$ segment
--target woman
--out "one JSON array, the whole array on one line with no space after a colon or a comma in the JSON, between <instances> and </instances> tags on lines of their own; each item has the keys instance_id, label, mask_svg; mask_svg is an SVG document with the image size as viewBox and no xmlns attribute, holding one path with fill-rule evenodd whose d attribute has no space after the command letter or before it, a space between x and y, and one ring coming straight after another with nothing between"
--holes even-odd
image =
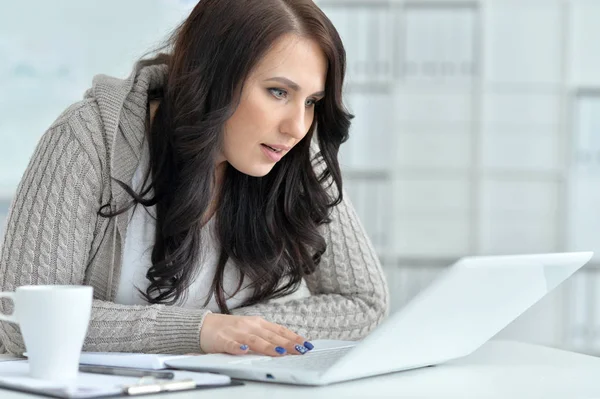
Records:
<instances>
[{"instance_id":1,"label":"woman","mask_svg":"<svg viewBox=\"0 0 600 399\"><path fill-rule=\"evenodd\" d=\"M361 339L383 319L388 309L388 293L379 262L350 204L342 196L342 183L337 157L339 145L347 139L350 117L341 104L346 54L333 25L311 0L201 0L172 37L170 52L139 63L126 81L99 75L82 101L68 108L43 136L22 179L10 211L0 261L1 291L11 291L24 284L84 284L94 286L92 318L84 346L85 351L108 351L180 353L197 352L243 354L250 351L273 356L304 353L313 348L308 339ZM1 323L0 336L6 352L23 353L24 346L17 326Z\"/></svg>"}]
</instances>

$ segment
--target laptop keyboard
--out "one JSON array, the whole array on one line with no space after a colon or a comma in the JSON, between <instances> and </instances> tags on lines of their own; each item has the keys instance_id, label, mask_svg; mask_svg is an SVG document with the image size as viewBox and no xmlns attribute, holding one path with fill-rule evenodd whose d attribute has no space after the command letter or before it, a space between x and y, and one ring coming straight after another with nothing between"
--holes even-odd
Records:
<instances>
[{"instance_id":1,"label":"laptop keyboard","mask_svg":"<svg viewBox=\"0 0 600 399\"><path fill-rule=\"evenodd\" d=\"M309 352L304 355L291 355L280 357L272 357L256 359L251 362L252 364L267 362L269 363L269 367L273 366L277 367L286 368L310 370L317 371L326 370L349 351L352 347L334 348L333 349Z\"/></svg>"}]
</instances>

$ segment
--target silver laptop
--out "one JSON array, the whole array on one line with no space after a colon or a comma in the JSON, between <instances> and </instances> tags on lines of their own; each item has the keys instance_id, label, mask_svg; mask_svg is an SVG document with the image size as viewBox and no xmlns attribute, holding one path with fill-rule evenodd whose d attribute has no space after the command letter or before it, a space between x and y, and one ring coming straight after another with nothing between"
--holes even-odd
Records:
<instances>
[{"instance_id":1,"label":"silver laptop","mask_svg":"<svg viewBox=\"0 0 600 399\"><path fill-rule=\"evenodd\" d=\"M181 369L217 372L241 379L304 385L321 385L439 364L471 354L590 260L593 252L563 253L526 255L465 257L450 266L430 285L404 307L389 317L361 342L321 340L312 341L316 348L305 355L274 357L251 355L238 356L222 354L214 354L176 359L167 362L168 366Z\"/></svg>"}]
</instances>

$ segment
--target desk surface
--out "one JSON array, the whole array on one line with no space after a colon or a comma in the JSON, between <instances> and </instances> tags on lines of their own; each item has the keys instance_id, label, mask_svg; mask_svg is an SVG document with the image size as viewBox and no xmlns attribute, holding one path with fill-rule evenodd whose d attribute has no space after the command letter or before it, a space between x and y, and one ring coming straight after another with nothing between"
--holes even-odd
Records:
<instances>
[{"instance_id":1,"label":"desk surface","mask_svg":"<svg viewBox=\"0 0 600 399\"><path fill-rule=\"evenodd\" d=\"M529 398L581 398L600 397L600 358L533 345L508 341L491 341L466 358L435 367L402 372L322 387L303 387L263 383L246 382L245 386L201 391L202 398L229 398L241 395L246 399L272 397L291 399L353 397L357 398L400 397L438 398L443 397ZM148 399L190 399L200 397L198 392L143 396ZM40 397L0 389L0 397L4 399L28 399Z\"/></svg>"}]
</instances>

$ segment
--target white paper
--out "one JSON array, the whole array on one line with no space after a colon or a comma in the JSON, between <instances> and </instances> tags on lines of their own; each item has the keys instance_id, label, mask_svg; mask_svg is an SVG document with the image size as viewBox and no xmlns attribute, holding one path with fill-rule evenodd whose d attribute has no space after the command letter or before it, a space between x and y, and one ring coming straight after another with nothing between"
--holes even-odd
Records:
<instances>
[{"instance_id":1,"label":"white paper","mask_svg":"<svg viewBox=\"0 0 600 399\"><path fill-rule=\"evenodd\" d=\"M165 361L179 358L188 357L185 355L158 354L129 353L120 352L82 352L80 359L80 364L95 365L122 367L129 367L136 368L153 369L157 370L166 368Z\"/></svg>"}]
</instances>

